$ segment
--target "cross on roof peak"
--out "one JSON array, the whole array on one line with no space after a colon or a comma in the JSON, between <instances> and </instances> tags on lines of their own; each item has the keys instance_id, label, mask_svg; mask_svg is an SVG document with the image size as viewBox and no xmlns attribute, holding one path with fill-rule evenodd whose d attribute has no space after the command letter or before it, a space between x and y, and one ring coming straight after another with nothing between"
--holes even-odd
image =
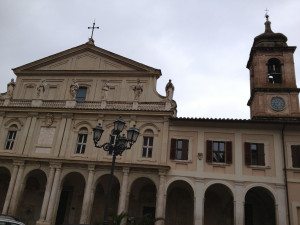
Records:
<instances>
[{"instance_id":1,"label":"cross on roof peak","mask_svg":"<svg viewBox=\"0 0 300 225\"><path fill-rule=\"evenodd\" d=\"M93 37L94 29L99 29L99 26L95 26L95 19L92 26L93 27L88 27L88 29L92 29L90 40L94 41L93 40Z\"/></svg>"}]
</instances>

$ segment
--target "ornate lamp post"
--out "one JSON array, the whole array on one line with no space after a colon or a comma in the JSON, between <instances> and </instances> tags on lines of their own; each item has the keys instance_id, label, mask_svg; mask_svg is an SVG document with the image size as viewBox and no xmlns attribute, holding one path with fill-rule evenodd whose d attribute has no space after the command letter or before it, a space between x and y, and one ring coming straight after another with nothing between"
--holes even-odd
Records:
<instances>
[{"instance_id":1,"label":"ornate lamp post","mask_svg":"<svg viewBox=\"0 0 300 225\"><path fill-rule=\"evenodd\" d=\"M103 148L105 152L106 150L112 154L112 161L110 177L108 186L108 190L106 196L104 212L104 220L103 225L109 225L108 216L108 210L110 206L110 202L112 185L113 176L115 167L116 156L121 155L126 149L130 149L136 141L139 135L139 129L134 126L127 130L127 137L125 137L125 133L121 135L126 123L121 117L114 122L114 127L111 132L108 142L101 145L98 144L104 131L100 123L93 130L93 140L96 148Z\"/></svg>"}]
</instances>

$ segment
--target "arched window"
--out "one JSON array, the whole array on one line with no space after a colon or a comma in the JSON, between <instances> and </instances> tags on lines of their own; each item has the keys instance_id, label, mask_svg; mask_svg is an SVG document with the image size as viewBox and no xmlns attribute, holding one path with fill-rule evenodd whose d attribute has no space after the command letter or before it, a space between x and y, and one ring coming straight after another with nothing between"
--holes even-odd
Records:
<instances>
[{"instance_id":1,"label":"arched window","mask_svg":"<svg viewBox=\"0 0 300 225\"><path fill-rule=\"evenodd\" d=\"M16 125L11 125L13 126L10 126L8 131L5 143L5 149L10 150L12 150L16 138L17 130L18 129Z\"/></svg>"},{"instance_id":2,"label":"arched window","mask_svg":"<svg viewBox=\"0 0 300 225\"><path fill-rule=\"evenodd\" d=\"M271 83L275 84L278 83L282 83L282 77L281 64L280 60L279 60L275 58L270 58L272 59L269 59L267 64L268 68L268 82Z\"/></svg>"},{"instance_id":3,"label":"arched window","mask_svg":"<svg viewBox=\"0 0 300 225\"><path fill-rule=\"evenodd\" d=\"M153 131L149 129L148 129L144 132L143 139L142 156L142 157L147 158L152 158L153 148L153 144L154 136L153 138L154 134Z\"/></svg>"},{"instance_id":4,"label":"arched window","mask_svg":"<svg viewBox=\"0 0 300 225\"><path fill-rule=\"evenodd\" d=\"M79 102L84 102L86 98L87 91L87 87L81 86L80 86L77 92L76 97L76 101Z\"/></svg>"},{"instance_id":5,"label":"arched window","mask_svg":"<svg viewBox=\"0 0 300 225\"><path fill-rule=\"evenodd\" d=\"M79 131L77 141L76 149L75 153L78 154L83 154L85 153L86 145L87 141L88 131L86 128L81 128Z\"/></svg>"}]
</instances>

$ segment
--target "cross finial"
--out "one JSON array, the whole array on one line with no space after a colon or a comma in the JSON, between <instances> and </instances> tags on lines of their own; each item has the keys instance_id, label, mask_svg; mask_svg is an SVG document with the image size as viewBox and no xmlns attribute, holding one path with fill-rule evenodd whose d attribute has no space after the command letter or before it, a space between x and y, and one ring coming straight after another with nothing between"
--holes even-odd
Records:
<instances>
[{"instance_id":1,"label":"cross finial","mask_svg":"<svg viewBox=\"0 0 300 225\"><path fill-rule=\"evenodd\" d=\"M95 26L95 21L94 19L93 26L92 27L88 27L88 29L92 29L92 31L90 39L93 40L93 35L94 29L98 29L100 28Z\"/></svg>"},{"instance_id":2,"label":"cross finial","mask_svg":"<svg viewBox=\"0 0 300 225\"><path fill-rule=\"evenodd\" d=\"M269 11L266 7L265 12L265 17L268 22L269 15L268 14Z\"/></svg>"}]
</instances>

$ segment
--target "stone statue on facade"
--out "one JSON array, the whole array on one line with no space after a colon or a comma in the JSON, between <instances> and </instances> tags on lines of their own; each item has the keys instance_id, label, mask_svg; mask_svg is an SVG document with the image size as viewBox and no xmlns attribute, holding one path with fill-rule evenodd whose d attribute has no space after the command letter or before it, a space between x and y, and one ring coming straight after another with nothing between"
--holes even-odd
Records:
<instances>
[{"instance_id":1,"label":"stone statue on facade","mask_svg":"<svg viewBox=\"0 0 300 225\"><path fill-rule=\"evenodd\" d=\"M108 94L110 87L110 86L109 82L105 80L102 88L102 100L107 100L108 98Z\"/></svg>"},{"instance_id":2,"label":"stone statue on facade","mask_svg":"<svg viewBox=\"0 0 300 225\"><path fill-rule=\"evenodd\" d=\"M7 84L7 92L5 98L10 99L13 97L13 94L16 83L12 77L11 81Z\"/></svg>"},{"instance_id":3,"label":"stone statue on facade","mask_svg":"<svg viewBox=\"0 0 300 225\"><path fill-rule=\"evenodd\" d=\"M134 94L134 100L137 101L141 95L143 91L143 86L142 86L140 81L138 78L137 83L133 88Z\"/></svg>"},{"instance_id":4,"label":"stone statue on facade","mask_svg":"<svg viewBox=\"0 0 300 225\"><path fill-rule=\"evenodd\" d=\"M175 89L173 84L172 83L170 78L169 81L166 86L165 88L166 94L166 98L171 101L172 100L173 100L174 89Z\"/></svg>"},{"instance_id":5,"label":"stone statue on facade","mask_svg":"<svg viewBox=\"0 0 300 225\"><path fill-rule=\"evenodd\" d=\"M70 93L73 100L77 99L76 98L76 95L78 91L79 87L79 84L78 84L76 79L73 79L73 82L70 86Z\"/></svg>"},{"instance_id":6,"label":"stone statue on facade","mask_svg":"<svg viewBox=\"0 0 300 225\"><path fill-rule=\"evenodd\" d=\"M48 85L47 86L46 80L42 80L40 84L38 86L36 90L37 90L36 95L38 99L43 98L45 92Z\"/></svg>"}]
</instances>

